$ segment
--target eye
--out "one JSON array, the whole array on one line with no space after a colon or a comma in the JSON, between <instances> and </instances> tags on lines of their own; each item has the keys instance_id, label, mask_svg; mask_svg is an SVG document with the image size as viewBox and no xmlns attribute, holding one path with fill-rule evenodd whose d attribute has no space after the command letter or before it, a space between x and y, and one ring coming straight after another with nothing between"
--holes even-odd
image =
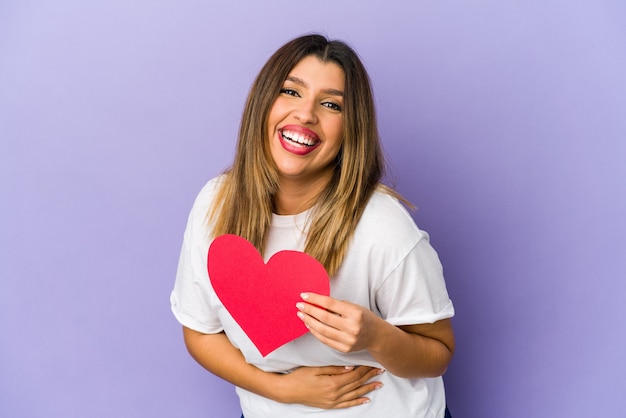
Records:
<instances>
[{"instance_id":1,"label":"eye","mask_svg":"<svg viewBox=\"0 0 626 418\"><path fill-rule=\"evenodd\" d=\"M333 102L323 102L322 105L323 106L335 111L340 112L342 111L342 107L338 104Z\"/></svg>"},{"instance_id":2,"label":"eye","mask_svg":"<svg viewBox=\"0 0 626 418\"><path fill-rule=\"evenodd\" d=\"M300 96L298 92L296 90L288 88L282 88L280 91L281 94L286 94L291 96L298 97Z\"/></svg>"}]
</instances>

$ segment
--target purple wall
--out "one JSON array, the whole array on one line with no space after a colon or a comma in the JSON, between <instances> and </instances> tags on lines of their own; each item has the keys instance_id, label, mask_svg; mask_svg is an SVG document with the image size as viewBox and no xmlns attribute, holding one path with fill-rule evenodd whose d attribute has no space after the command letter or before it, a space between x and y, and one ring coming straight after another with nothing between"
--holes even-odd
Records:
<instances>
[{"instance_id":1,"label":"purple wall","mask_svg":"<svg viewBox=\"0 0 626 418\"><path fill-rule=\"evenodd\" d=\"M429 233L445 265L449 290L457 308L458 351L446 377L450 406L456 417L594 417L623 415L626 405L622 392L626 345L626 220L626 11L621 1L477 2L379 2L378 6L355 0L309 3L240 1L214 6L202 1L73 1L43 2L11 0L0 3L0 388L0 417L236 417L239 411L233 388L200 369L187 354L168 302L187 213L200 185L230 164L242 104L253 77L270 53L291 37L316 30L353 43L368 67L376 90L381 131L398 189L420 207L414 218Z\"/></svg>"}]
</instances>

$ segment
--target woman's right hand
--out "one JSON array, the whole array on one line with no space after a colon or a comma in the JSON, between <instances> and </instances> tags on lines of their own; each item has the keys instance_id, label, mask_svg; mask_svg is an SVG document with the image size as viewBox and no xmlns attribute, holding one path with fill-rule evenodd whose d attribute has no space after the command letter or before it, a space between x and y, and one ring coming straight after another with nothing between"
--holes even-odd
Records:
<instances>
[{"instance_id":1,"label":"woman's right hand","mask_svg":"<svg viewBox=\"0 0 626 418\"><path fill-rule=\"evenodd\" d=\"M366 382L383 372L379 369L366 366L349 367L337 366L315 367L301 367L288 374L281 374L266 372L246 362L241 352L235 348L224 333L212 334L204 334L183 326L184 339L189 352L196 361L212 373L238 386L257 394L281 403L296 403L325 409L344 408L360 405L369 401L365 395L383 385L379 382Z\"/></svg>"},{"instance_id":2,"label":"woman's right hand","mask_svg":"<svg viewBox=\"0 0 626 418\"><path fill-rule=\"evenodd\" d=\"M382 382L367 382L378 375L382 374L384 370L366 366L349 367L339 366L327 366L325 367L301 367L288 374L281 375L280 395L278 401L286 403L295 403L325 409L334 409L345 408L360 405L371 401L364 395L382 387Z\"/></svg>"}]
</instances>

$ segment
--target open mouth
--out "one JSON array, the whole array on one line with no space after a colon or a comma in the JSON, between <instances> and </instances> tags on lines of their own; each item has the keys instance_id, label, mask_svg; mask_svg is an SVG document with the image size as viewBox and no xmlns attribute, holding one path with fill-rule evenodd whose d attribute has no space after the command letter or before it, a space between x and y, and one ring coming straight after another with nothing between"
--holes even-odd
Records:
<instances>
[{"instance_id":1,"label":"open mouth","mask_svg":"<svg viewBox=\"0 0 626 418\"><path fill-rule=\"evenodd\" d=\"M320 142L313 138L298 132L287 130L282 130L280 132L283 139L292 145L304 147L314 147Z\"/></svg>"}]
</instances>

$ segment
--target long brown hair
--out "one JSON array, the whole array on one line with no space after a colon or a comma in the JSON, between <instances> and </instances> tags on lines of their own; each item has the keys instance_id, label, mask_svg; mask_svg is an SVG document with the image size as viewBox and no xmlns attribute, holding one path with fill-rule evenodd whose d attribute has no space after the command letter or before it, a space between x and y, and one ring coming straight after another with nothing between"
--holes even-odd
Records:
<instances>
[{"instance_id":1,"label":"long brown hair","mask_svg":"<svg viewBox=\"0 0 626 418\"><path fill-rule=\"evenodd\" d=\"M277 170L270 153L267 135L267 120L269 112L286 78L295 65L307 56L315 56L323 62L334 62L343 69L345 76L343 143L335 161L332 178L318 197L312 212L306 238L305 251L323 264L331 277L336 273L345 257L350 240L370 196L378 186L384 170L384 162L379 140L373 98L368 74L355 51L343 42L312 34L294 39L277 50L262 68L251 88L243 113L234 163L227 172L209 216L215 236L228 233L245 237L263 254L271 221L275 194L278 188ZM386 188L389 193L396 193Z\"/></svg>"}]
</instances>

